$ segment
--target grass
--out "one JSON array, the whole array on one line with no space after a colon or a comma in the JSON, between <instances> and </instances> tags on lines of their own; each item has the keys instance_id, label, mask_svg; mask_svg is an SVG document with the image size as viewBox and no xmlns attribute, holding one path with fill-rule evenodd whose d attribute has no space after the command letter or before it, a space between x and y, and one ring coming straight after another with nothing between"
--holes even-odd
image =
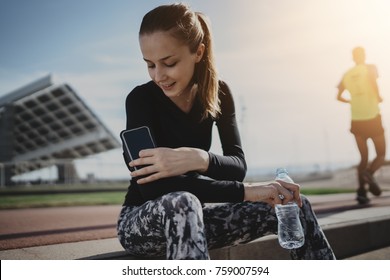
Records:
<instances>
[{"instance_id":1,"label":"grass","mask_svg":"<svg viewBox=\"0 0 390 280\"><path fill-rule=\"evenodd\" d=\"M339 188L341 189L335 188L312 188L314 189L308 188L302 188L301 191L302 194L307 195L325 195L329 194L348 193L352 193L357 191L353 189L345 189Z\"/></svg>"},{"instance_id":2,"label":"grass","mask_svg":"<svg viewBox=\"0 0 390 280\"><path fill-rule=\"evenodd\" d=\"M35 207L49 207L70 206L93 205L109 205L122 204L124 199L125 193L123 192L113 191L115 192L97 192L91 193L53 194L25 195L22 194L18 195L5 195L0 197L0 209L32 208Z\"/></svg>"},{"instance_id":3,"label":"grass","mask_svg":"<svg viewBox=\"0 0 390 280\"><path fill-rule=\"evenodd\" d=\"M105 183L85 184L71 184L67 185L61 184L25 186L14 186L0 189L0 209L11 209L23 208L46 207L72 206L95 205L109 205L122 204L125 196L128 185L128 182L103 182Z\"/></svg>"},{"instance_id":4,"label":"grass","mask_svg":"<svg viewBox=\"0 0 390 280\"><path fill-rule=\"evenodd\" d=\"M10 192L14 193L19 192L22 194L24 192L30 192L51 191L59 191L57 192L66 191L71 191L88 190L92 190L94 191L111 189L116 190L121 189L126 190L128 186L129 182L127 181L114 181L112 182L86 183L62 184L53 184L31 185L17 185L4 188L0 188L0 195L9 193Z\"/></svg>"},{"instance_id":5,"label":"grass","mask_svg":"<svg viewBox=\"0 0 390 280\"><path fill-rule=\"evenodd\" d=\"M118 183L114 184L79 185L63 185L45 186L23 187L17 187L0 190L0 209L14 209L23 208L46 207L73 206L102 205L117 205L123 203L126 192L127 185L122 183ZM319 195L341 193L354 192L354 190L348 189L324 188L306 188L301 190L302 194L307 195ZM45 193L46 190L52 192L54 189L58 193ZM78 192L80 191L91 191L89 192ZM29 194L22 194L25 192L29 192ZM68 192L64 194L64 190ZM69 193L70 191L74 191L73 193ZM37 195L33 193L37 191Z\"/></svg>"}]
</instances>

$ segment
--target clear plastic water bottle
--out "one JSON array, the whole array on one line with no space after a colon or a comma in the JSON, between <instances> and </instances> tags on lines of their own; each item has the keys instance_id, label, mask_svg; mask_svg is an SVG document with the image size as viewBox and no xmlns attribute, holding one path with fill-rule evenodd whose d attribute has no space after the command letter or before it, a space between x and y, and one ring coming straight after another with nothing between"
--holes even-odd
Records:
<instances>
[{"instance_id":1,"label":"clear plastic water bottle","mask_svg":"<svg viewBox=\"0 0 390 280\"><path fill-rule=\"evenodd\" d=\"M278 221L278 239L279 243L283 248L288 249L292 249L301 247L304 243L304 235L302 226L299 217L299 209L298 205L294 202L290 202L284 205L280 204L275 205L275 210ZM288 174L287 170L284 168L278 168L276 172L276 180L292 183L293 181Z\"/></svg>"}]
</instances>

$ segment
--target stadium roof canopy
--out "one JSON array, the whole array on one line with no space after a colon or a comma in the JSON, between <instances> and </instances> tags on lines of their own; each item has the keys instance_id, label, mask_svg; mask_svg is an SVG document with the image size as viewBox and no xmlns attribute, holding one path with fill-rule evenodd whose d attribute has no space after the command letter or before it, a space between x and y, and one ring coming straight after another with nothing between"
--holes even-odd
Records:
<instances>
[{"instance_id":1,"label":"stadium roof canopy","mask_svg":"<svg viewBox=\"0 0 390 280\"><path fill-rule=\"evenodd\" d=\"M77 159L92 155L112 149L120 147L119 142L85 103L68 84L55 84L51 74L10 93L0 98L0 162L14 164L11 176L53 165L52 160Z\"/></svg>"}]
</instances>

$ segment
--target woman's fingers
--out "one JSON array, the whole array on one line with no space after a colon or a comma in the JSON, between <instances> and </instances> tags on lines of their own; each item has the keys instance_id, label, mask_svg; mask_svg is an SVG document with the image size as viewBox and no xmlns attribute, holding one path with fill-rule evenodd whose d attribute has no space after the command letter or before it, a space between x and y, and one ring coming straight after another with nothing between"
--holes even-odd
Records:
<instances>
[{"instance_id":1,"label":"woman's fingers","mask_svg":"<svg viewBox=\"0 0 390 280\"><path fill-rule=\"evenodd\" d=\"M282 196L283 200L283 204L285 204L289 202L294 201L301 207L302 205L302 201L300 195L300 188L299 184L285 182L277 179L276 183L281 187L278 187L279 194Z\"/></svg>"},{"instance_id":2,"label":"woman's fingers","mask_svg":"<svg viewBox=\"0 0 390 280\"><path fill-rule=\"evenodd\" d=\"M303 205L302 204L299 192L299 184L280 182L282 181L275 181L273 182L245 184L244 187L244 200L251 201L262 201L267 203L273 206L276 204L286 204L292 201L296 201L299 206Z\"/></svg>"},{"instance_id":3,"label":"woman's fingers","mask_svg":"<svg viewBox=\"0 0 390 280\"><path fill-rule=\"evenodd\" d=\"M130 167L136 167L136 166L152 164L152 159L155 154L155 149L147 149L145 150L141 150L139 154L139 158L132 161L129 164Z\"/></svg>"}]
</instances>

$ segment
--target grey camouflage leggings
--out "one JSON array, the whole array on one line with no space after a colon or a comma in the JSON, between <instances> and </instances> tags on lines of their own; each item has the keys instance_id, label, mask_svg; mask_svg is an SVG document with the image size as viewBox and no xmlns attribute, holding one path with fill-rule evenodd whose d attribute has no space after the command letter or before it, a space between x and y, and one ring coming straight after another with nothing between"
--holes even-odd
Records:
<instances>
[{"instance_id":1,"label":"grey camouflage leggings","mask_svg":"<svg viewBox=\"0 0 390 280\"><path fill-rule=\"evenodd\" d=\"M270 205L260 202L249 202L214 204L203 207L197 197L187 192L173 192L165 195L155 200L147 202L140 206L124 206L120 213L117 227L119 240L122 245L130 254L141 257L149 257L166 256L166 259L209 259L208 250L245 243L260 237L271 234L277 234L277 221L274 210ZM308 200L302 195L303 205L300 212L301 221L305 232L305 244L300 248L290 250L291 259L335 259L333 252L325 236L318 223L315 215Z\"/></svg>"}]
</instances>

